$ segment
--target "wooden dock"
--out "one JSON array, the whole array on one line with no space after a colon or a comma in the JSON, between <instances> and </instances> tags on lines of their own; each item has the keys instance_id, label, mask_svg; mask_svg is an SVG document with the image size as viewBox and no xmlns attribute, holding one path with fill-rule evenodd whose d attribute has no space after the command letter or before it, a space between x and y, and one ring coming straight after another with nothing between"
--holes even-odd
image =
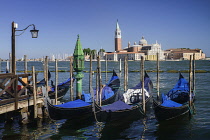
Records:
<instances>
[{"instance_id":1,"label":"wooden dock","mask_svg":"<svg viewBox=\"0 0 210 140\"><path fill-rule=\"evenodd\" d=\"M28 98L30 99L26 98L24 98L18 101L18 108L15 108L16 103L14 101L6 104L2 104L1 100L0 103L1 101L0 108L0 114L3 114L8 112L17 110L18 109L24 109L22 108L32 106L34 105L33 100L33 98ZM38 97L37 100L36 104L43 103L43 99L42 97ZM5 100L7 100L6 98Z\"/></svg>"},{"instance_id":2,"label":"wooden dock","mask_svg":"<svg viewBox=\"0 0 210 140\"><path fill-rule=\"evenodd\" d=\"M37 79L36 81L37 73L36 75L34 71L33 73L23 74L15 75L17 74L8 73L4 74L0 74L0 114L2 114L17 110L29 107L30 106L34 106L35 111L34 110L35 115L37 116L37 113L35 113L37 105L37 104L42 103L44 101L42 96L37 95L37 86L36 88Z\"/></svg>"}]
</instances>

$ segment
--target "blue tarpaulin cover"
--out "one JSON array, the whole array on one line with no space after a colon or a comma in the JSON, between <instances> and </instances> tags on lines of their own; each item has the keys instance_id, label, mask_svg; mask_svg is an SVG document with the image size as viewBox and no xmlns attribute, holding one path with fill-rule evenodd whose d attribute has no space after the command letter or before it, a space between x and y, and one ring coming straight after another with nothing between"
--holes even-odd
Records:
<instances>
[{"instance_id":1,"label":"blue tarpaulin cover","mask_svg":"<svg viewBox=\"0 0 210 140\"><path fill-rule=\"evenodd\" d=\"M166 100L160 105L167 107L179 107L183 105L181 104L180 104L171 100Z\"/></svg>"},{"instance_id":2,"label":"blue tarpaulin cover","mask_svg":"<svg viewBox=\"0 0 210 140\"><path fill-rule=\"evenodd\" d=\"M78 99L77 100L64 103L64 104L57 105L53 105L57 107L70 108L74 108L79 107L88 106L91 104L89 103L88 103L82 100Z\"/></svg>"},{"instance_id":3,"label":"blue tarpaulin cover","mask_svg":"<svg viewBox=\"0 0 210 140\"><path fill-rule=\"evenodd\" d=\"M182 92L186 91L186 93L189 92L189 85L186 79L182 78L180 78L177 83L174 87L174 88L169 91L167 95L170 96L172 94L179 94L180 90Z\"/></svg>"},{"instance_id":4,"label":"blue tarpaulin cover","mask_svg":"<svg viewBox=\"0 0 210 140\"><path fill-rule=\"evenodd\" d=\"M109 88L111 87L105 86L102 91L101 99L104 100L105 100L113 96L114 95L114 91L111 90L113 89ZM83 90L82 94L84 97L85 102L92 102L91 94L89 93L85 93ZM94 90L94 97L96 100L96 90Z\"/></svg>"},{"instance_id":5,"label":"blue tarpaulin cover","mask_svg":"<svg viewBox=\"0 0 210 140\"><path fill-rule=\"evenodd\" d=\"M182 104L188 101L189 97L189 85L187 80L185 79L184 78L181 74L181 72L179 78L179 79L176 84L166 95L164 94L162 94L162 102L164 102L160 105L164 106L169 107L178 107L182 106Z\"/></svg>"},{"instance_id":6,"label":"blue tarpaulin cover","mask_svg":"<svg viewBox=\"0 0 210 140\"><path fill-rule=\"evenodd\" d=\"M85 102L92 102L91 94L89 93L85 93L83 90L82 94L84 97Z\"/></svg>"},{"instance_id":7,"label":"blue tarpaulin cover","mask_svg":"<svg viewBox=\"0 0 210 140\"><path fill-rule=\"evenodd\" d=\"M144 87L149 93L150 91L150 87L149 86L153 87L152 81L151 81L149 77L145 77L144 80ZM134 87L130 89L141 89L142 87L142 82L139 83Z\"/></svg>"},{"instance_id":8,"label":"blue tarpaulin cover","mask_svg":"<svg viewBox=\"0 0 210 140\"><path fill-rule=\"evenodd\" d=\"M131 109L133 107L127 104L122 101L118 100L120 101L117 101L112 104L104 106L103 106L100 108L104 111L110 112L108 111L114 111L127 109Z\"/></svg>"}]
</instances>

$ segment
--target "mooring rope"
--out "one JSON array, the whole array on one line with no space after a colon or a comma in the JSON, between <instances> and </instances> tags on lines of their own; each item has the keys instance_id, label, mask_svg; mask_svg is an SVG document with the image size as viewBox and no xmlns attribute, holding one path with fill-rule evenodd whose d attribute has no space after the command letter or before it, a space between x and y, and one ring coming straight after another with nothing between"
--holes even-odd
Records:
<instances>
[{"instance_id":1,"label":"mooring rope","mask_svg":"<svg viewBox=\"0 0 210 140\"><path fill-rule=\"evenodd\" d=\"M140 104L137 104L138 107L139 105L139 109L140 113L141 113L145 116L146 116L144 112L143 113L143 109Z\"/></svg>"},{"instance_id":2,"label":"mooring rope","mask_svg":"<svg viewBox=\"0 0 210 140\"><path fill-rule=\"evenodd\" d=\"M94 115L95 120L98 124L98 122L95 109L96 107L95 106L94 93L92 86L90 90L92 102L92 108Z\"/></svg>"}]
</instances>

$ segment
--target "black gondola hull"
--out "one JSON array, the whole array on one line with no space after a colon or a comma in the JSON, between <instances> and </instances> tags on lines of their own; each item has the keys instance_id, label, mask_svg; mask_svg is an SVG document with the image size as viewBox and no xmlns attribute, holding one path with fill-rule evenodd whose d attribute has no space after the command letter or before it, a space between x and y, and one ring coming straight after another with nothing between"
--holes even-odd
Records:
<instances>
[{"instance_id":1,"label":"black gondola hull","mask_svg":"<svg viewBox=\"0 0 210 140\"><path fill-rule=\"evenodd\" d=\"M97 117L98 121L104 122L115 123L124 122L128 122L132 120L132 121L138 119L139 119L145 116L144 112L143 111L143 107L142 103L138 103L134 105L133 106L131 109L127 109L115 111L110 111L108 112L104 111L100 111L97 113ZM151 97L149 97L148 99L147 97L145 104L146 102L146 108L148 109L150 105L150 101Z\"/></svg>"},{"instance_id":2,"label":"black gondola hull","mask_svg":"<svg viewBox=\"0 0 210 140\"><path fill-rule=\"evenodd\" d=\"M69 89L69 87L64 87L60 88L57 92L57 99L59 99L63 98ZM50 98L51 99L55 99L55 90L54 92L50 91L49 90L48 95Z\"/></svg>"},{"instance_id":3,"label":"black gondola hull","mask_svg":"<svg viewBox=\"0 0 210 140\"><path fill-rule=\"evenodd\" d=\"M161 106L160 103L159 103L155 100L153 98L153 105L155 116L158 121L162 121L169 120L176 118L185 114L189 113L190 109L188 104L184 105L180 107L169 107Z\"/></svg>"},{"instance_id":4,"label":"black gondola hull","mask_svg":"<svg viewBox=\"0 0 210 140\"><path fill-rule=\"evenodd\" d=\"M77 119L79 116L79 118L91 116L93 115L92 109L92 105L82 107L72 108L67 108L57 107L51 104L47 101L48 109L49 114L51 119L56 120L67 119L71 120L72 119Z\"/></svg>"},{"instance_id":5,"label":"black gondola hull","mask_svg":"<svg viewBox=\"0 0 210 140\"><path fill-rule=\"evenodd\" d=\"M78 117L81 118L89 117L93 117L94 114L92 105L82 107L72 108L67 108L57 107L53 105L48 101L47 100L47 105L49 114L51 119L55 120L66 119L77 119ZM109 103L113 103L115 100L116 94L117 94L116 92L113 96L107 99L102 101L102 104L105 105ZM95 109L97 113L100 109L101 108L96 105L95 104Z\"/></svg>"}]
</instances>

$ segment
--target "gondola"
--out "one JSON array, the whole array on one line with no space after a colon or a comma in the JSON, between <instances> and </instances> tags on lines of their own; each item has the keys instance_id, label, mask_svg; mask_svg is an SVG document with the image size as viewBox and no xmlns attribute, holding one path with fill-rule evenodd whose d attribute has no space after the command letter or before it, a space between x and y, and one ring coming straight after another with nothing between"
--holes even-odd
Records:
<instances>
[{"instance_id":1,"label":"gondola","mask_svg":"<svg viewBox=\"0 0 210 140\"><path fill-rule=\"evenodd\" d=\"M57 99L59 99L63 98L69 89L70 87L70 82L71 82L70 78L68 79L64 82L59 84L57 87L58 91L57 92ZM53 81L51 79L51 89L48 93L48 95L50 98L51 99L55 99L55 85L53 85ZM75 79L73 77L73 83Z\"/></svg>"},{"instance_id":2,"label":"gondola","mask_svg":"<svg viewBox=\"0 0 210 140\"><path fill-rule=\"evenodd\" d=\"M60 83L57 87L58 91L57 92L57 99L59 99L64 98L62 97L66 94L70 87L70 78L67 79L67 80L62 83ZM53 85L53 81L51 80L50 92L49 90L48 95L50 98L51 99L55 99L55 85ZM42 86L45 86L46 82L45 83L45 78L41 80L42 81L37 82L38 94L41 93L42 89L41 90ZM50 80L51 76L51 74L49 70L48 71L48 80ZM73 77L73 81L74 83L74 79Z\"/></svg>"},{"instance_id":3,"label":"gondola","mask_svg":"<svg viewBox=\"0 0 210 140\"><path fill-rule=\"evenodd\" d=\"M80 99L74 100L76 101L71 101L63 104L57 105L52 105L50 102L49 98L45 98L45 104L48 106L46 106L49 113L50 118L54 120L67 119L69 120L87 117L93 117L94 114L92 106L92 102L88 102L84 100ZM107 83L104 89L104 92L108 92L112 93L110 90L114 92L114 95L106 99L102 100L102 104L114 103L116 95L120 85L120 81L119 78L114 70L113 69L113 74L108 84ZM96 111L97 111L101 108L97 108Z\"/></svg>"},{"instance_id":4,"label":"gondola","mask_svg":"<svg viewBox=\"0 0 210 140\"><path fill-rule=\"evenodd\" d=\"M160 101L153 99L153 109L154 107L155 116L158 121L162 121L169 120L173 119L188 113L191 113L191 110L189 104L190 95L189 94L189 84L185 78L183 77L181 73L179 73L179 79L175 86L166 94L162 94L161 101ZM192 93L192 101L194 100L194 96Z\"/></svg>"},{"instance_id":5,"label":"gondola","mask_svg":"<svg viewBox=\"0 0 210 140\"><path fill-rule=\"evenodd\" d=\"M37 84L37 88L38 87L44 86L46 84L45 79L44 77L41 81L37 82L36 86ZM48 71L48 82L50 80L51 76L51 74L49 70Z\"/></svg>"},{"instance_id":6,"label":"gondola","mask_svg":"<svg viewBox=\"0 0 210 140\"><path fill-rule=\"evenodd\" d=\"M132 88L128 89L126 93L123 94L123 100L119 100L111 104L103 106L101 106L101 110L97 112L97 117L98 121L106 122L110 123L127 122L136 118L140 118L146 114L143 113L142 94L142 82L139 83L139 84ZM148 108L150 100L152 96L152 94L151 96L153 86L152 82L149 77L147 73L145 71L144 82L144 86L145 100L145 104Z\"/></svg>"}]
</instances>

